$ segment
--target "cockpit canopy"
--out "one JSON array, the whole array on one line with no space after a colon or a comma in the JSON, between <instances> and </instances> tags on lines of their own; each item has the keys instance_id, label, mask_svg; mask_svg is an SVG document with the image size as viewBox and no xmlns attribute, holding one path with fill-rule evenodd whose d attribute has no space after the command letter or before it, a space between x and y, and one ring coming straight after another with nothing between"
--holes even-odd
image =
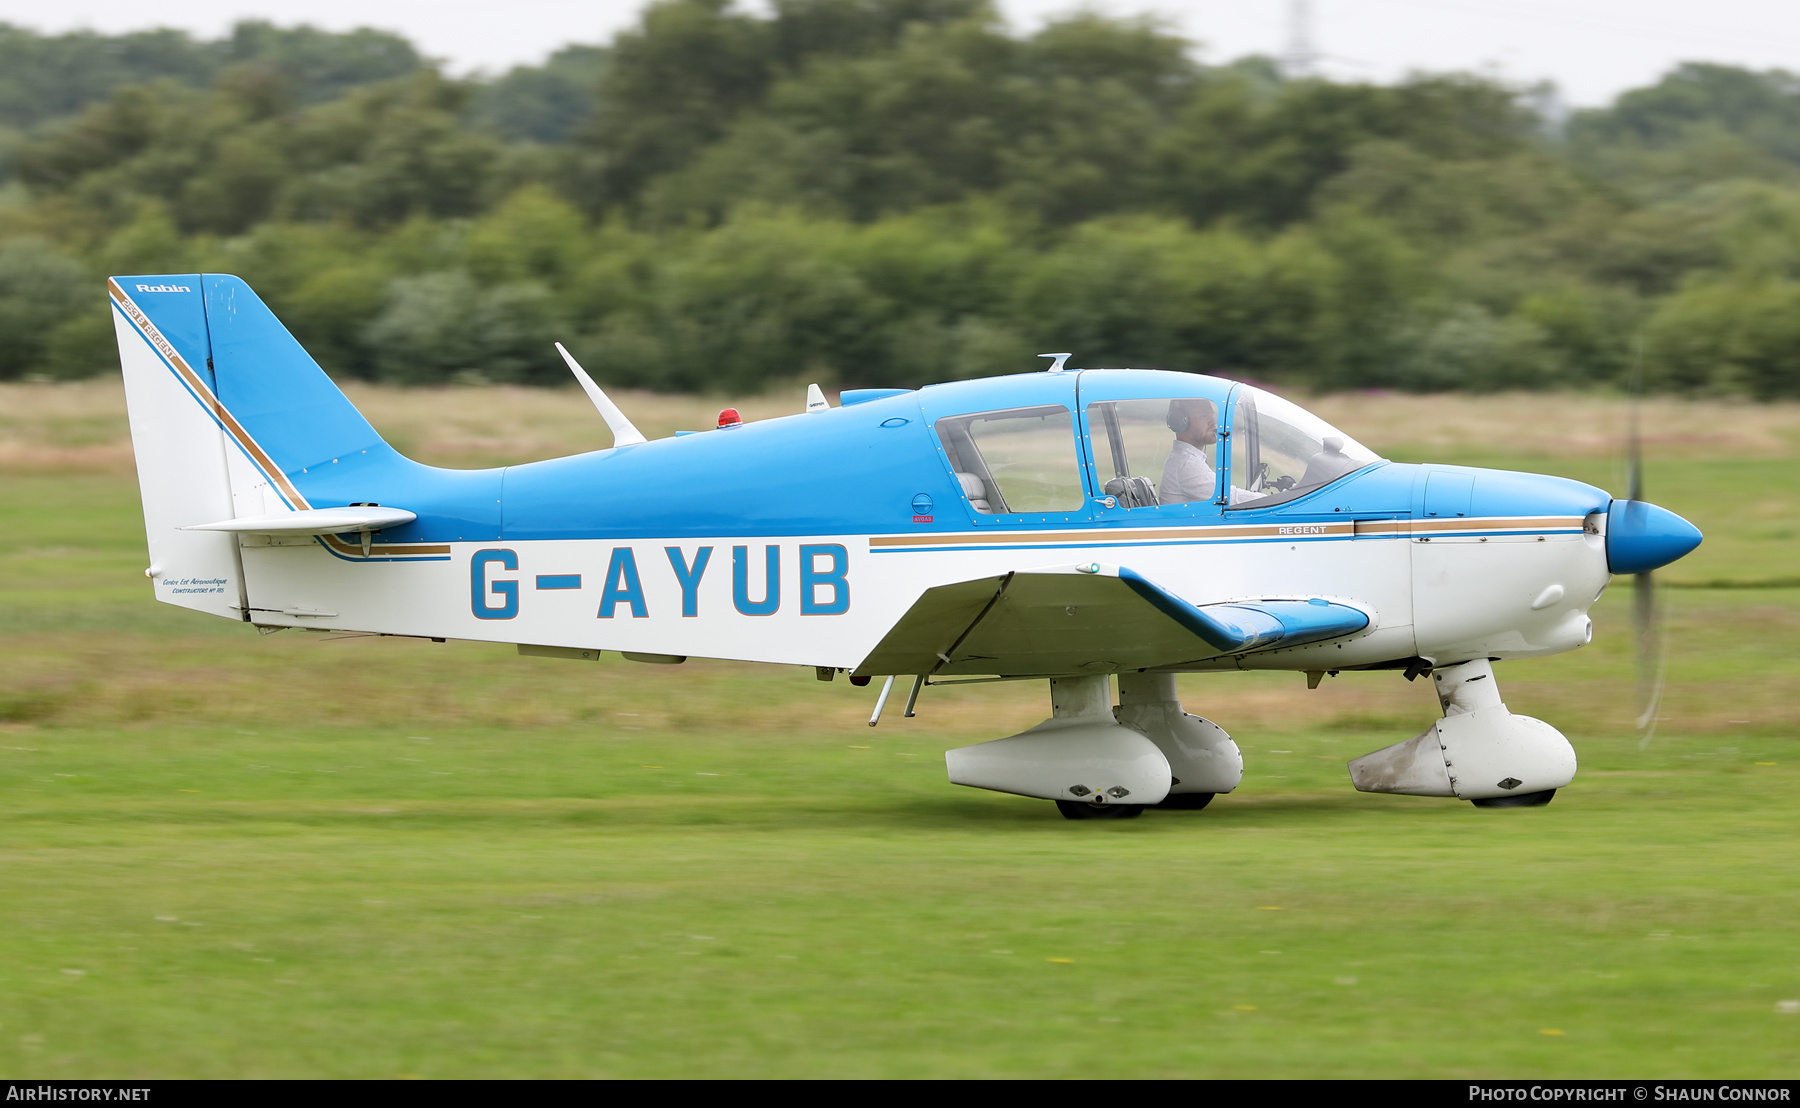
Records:
<instances>
[{"instance_id":1,"label":"cockpit canopy","mask_svg":"<svg viewBox=\"0 0 1800 1108\"><path fill-rule=\"evenodd\" d=\"M1084 371L1078 391L1068 379L1059 382L1071 404L1046 403L938 416L934 425L939 442L969 504L978 515L1060 514L1081 511L1089 489L1081 470L1091 465L1091 494L1125 510L1204 504L1240 509L1267 507L1300 497L1380 459L1374 453L1313 414L1265 390L1212 378L1152 371Z\"/></svg>"}]
</instances>

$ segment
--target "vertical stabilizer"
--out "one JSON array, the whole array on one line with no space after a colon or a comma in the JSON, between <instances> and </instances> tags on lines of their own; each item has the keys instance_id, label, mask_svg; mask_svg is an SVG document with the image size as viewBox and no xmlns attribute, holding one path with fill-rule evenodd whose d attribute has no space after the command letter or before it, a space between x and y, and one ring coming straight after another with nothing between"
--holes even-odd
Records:
<instances>
[{"instance_id":1,"label":"vertical stabilizer","mask_svg":"<svg viewBox=\"0 0 1800 1108\"><path fill-rule=\"evenodd\" d=\"M177 592L177 584L159 586L158 598L234 617L288 603L268 594L271 579L234 536L242 527L182 532L184 527L358 505L400 506L413 522L383 527L377 541L354 542L322 533L316 543L337 557L361 560L447 556L443 541L499 537L501 470L444 470L407 460L386 443L320 366L242 279L220 273L116 278L110 281L153 562L166 574L192 581L226 579L221 594Z\"/></svg>"},{"instance_id":2,"label":"vertical stabilizer","mask_svg":"<svg viewBox=\"0 0 1800 1108\"><path fill-rule=\"evenodd\" d=\"M213 386L210 343L200 275L115 278L109 285L142 500L154 593L161 601L230 618L245 619L243 581L237 536L214 532L185 532L179 528L231 518L236 514L218 402Z\"/></svg>"},{"instance_id":3,"label":"vertical stabilizer","mask_svg":"<svg viewBox=\"0 0 1800 1108\"><path fill-rule=\"evenodd\" d=\"M347 397L245 282L231 275L204 274L204 309L216 371L218 398L237 426L232 429L261 469L280 486L292 482L297 488L280 490L292 498L308 483L298 479L309 469L333 464L333 459L374 457L383 464L393 455L390 448Z\"/></svg>"}]
</instances>

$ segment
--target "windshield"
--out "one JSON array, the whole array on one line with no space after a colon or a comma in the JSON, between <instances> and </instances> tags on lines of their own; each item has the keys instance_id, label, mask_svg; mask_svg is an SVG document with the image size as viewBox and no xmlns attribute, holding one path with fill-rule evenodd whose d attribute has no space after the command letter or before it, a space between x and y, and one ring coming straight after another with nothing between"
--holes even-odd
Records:
<instances>
[{"instance_id":1,"label":"windshield","mask_svg":"<svg viewBox=\"0 0 1800 1108\"><path fill-rule=\"evenodd\" d=\"M1266 391L1243 385L1239 391L1231 423L1231 508L1265 507L1297 498L1381 459L1376 454L1303 408Z\"/></svg>"}]
</instances>

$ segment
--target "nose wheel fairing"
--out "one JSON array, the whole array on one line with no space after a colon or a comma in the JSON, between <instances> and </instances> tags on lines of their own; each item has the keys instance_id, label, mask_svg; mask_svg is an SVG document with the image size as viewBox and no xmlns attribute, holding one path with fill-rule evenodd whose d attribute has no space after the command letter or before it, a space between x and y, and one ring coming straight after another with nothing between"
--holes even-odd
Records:
<instances>
[{"instance_id":1,"label":"nose wheel fairing","mask_svg":"<svg viewBox=\"0 0 1800 1108\"><path fill-rule=\"evenodd\" d=\"M1358 791L1482 800L1546 793L1570 784L1578 768L1574 750L1559 730L1535 718L1513 714L1500 699L1489 661L1480 659L1436 671L1432 676L1445 716L1417 736L1350 761L1349 772Z\"/></svg>"}]
</instances>

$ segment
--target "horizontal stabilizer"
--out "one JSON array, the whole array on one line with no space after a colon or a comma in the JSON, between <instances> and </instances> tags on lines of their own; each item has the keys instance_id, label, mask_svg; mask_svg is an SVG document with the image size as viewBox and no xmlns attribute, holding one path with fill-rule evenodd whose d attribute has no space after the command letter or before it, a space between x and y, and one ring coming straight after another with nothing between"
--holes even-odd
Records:
<instances>
[{"instance_id":1,"label":"horizontal stabilizer","mask_svg":"<svg viewBox=\"0 0 1800 1108\"><path fill-rule=\"evenodd\" d=\"M1167 667L1274 648L1298 646L1357 633L1372 625L1372 614L1357 605L1319 598L1239 600L1196 606L1129 568L1088 563L1077 566L1046 567L945 585L926 590L855 670L856 674L1061 675Z\"/></svg>"},{"instance_id":2,"label":"horizontal stabilizer","mask_svg":"<svg viewBox=\"0 0 1800 1108\"><path fill-rule=\"evenodd\" d=\"M417 518L415 513L398 508L375 506L312 509L278 514L226 520L180 528L187 531L212 531L251 534L284 535L317 535L379 530L409 523Z\"/></svg>"}]
</instances>

